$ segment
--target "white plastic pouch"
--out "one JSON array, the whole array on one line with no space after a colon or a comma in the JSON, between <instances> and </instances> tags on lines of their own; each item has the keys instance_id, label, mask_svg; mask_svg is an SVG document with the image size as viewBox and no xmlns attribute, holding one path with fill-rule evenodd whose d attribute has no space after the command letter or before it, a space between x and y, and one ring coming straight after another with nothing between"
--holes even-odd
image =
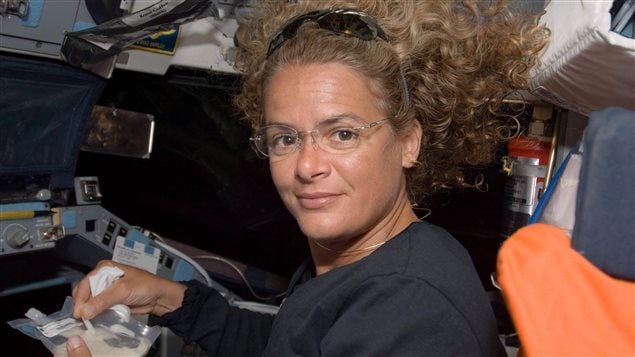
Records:
<instances>
[{"instance_id":1,"label":"white plastic pouch","mask_svg":"<svg viewBox=\"0 0 635 357\"><path fill-rule=\"evenodd\" d=\"M67 339L72 336L79 336L83 338L94 357L117 356L144 356L161 332L161 328L157 326L150 327L115 310L107 310L90 320L95 331L88 330L81 320L73 318L73 301L71 297L67 297L61 310L48 316L32 308L26 314L27 318L13 320L8 322L10 326L31 337L40 341L57 357L67 356L66 345Z\"/></svg>"}]
</instances>

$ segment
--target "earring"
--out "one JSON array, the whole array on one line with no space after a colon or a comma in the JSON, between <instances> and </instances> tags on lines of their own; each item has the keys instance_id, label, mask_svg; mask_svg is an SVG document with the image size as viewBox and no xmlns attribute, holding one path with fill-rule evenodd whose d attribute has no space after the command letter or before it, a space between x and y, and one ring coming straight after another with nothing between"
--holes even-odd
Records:
<instances>
[{"instance_id":1,"label":"earring","mask_svg":"<svg viewBox=\"0 0 635 357\"><path fill-rule=\"evenodd\" d=\"M417 168L421 167L422 163L421 162L417 160L413 160L411 163L410 169L411 168Z\"/></svg>"}]
</instances>

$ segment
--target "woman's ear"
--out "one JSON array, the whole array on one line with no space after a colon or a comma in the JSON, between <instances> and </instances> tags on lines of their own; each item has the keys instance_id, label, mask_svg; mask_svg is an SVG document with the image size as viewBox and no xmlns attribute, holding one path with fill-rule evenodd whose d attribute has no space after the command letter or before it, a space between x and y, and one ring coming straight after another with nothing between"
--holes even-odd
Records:
<instances>
[{"instance_id":1,"label":"woman's ear","mask_svg":"<svg viewBox=\"0 0 635 357\"><path fill-rule=\"evenodd\" d=\"M402 166L405 168L410 168L421 164L418 161L422 137L422 128L420 123L418 120L414 120L411 129L402 137L400 139L402 147Z\"/></svg>"}]
</instances>

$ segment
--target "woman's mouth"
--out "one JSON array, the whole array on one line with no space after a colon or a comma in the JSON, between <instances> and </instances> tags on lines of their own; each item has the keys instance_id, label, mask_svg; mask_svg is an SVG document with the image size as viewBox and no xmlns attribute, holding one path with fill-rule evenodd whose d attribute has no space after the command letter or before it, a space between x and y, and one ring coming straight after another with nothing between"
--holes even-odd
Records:
<instances>
[{"instance_id":1,"label":"woman's mouth","mask_svg":"<svg viewBox=\"0 0 635 357\"><path fill-rule=\"evenodd\" d=\"M329 193L304 193L302 194L298 194L297 197L301 207L305 209L319 209L327 206L336 200L338 196L337 194Z\"/></svg>"}]
</instances>

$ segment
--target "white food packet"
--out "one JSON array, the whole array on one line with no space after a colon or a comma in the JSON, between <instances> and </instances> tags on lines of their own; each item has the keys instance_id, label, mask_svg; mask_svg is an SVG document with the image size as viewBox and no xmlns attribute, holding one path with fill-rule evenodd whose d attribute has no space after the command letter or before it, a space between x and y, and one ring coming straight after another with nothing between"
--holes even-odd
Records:
<instances>
[{"instance_id":1,"label":"white food packet","mask_svg":"<svg viewBox=\"0 0 635 357\"><path fill-rule=\"evenodd\" d=\"M72 297L67 297L61 310L47 316L35 309L30 309L27 313L27 318L13 320L8 322L10 326L31 337L40 341L56 356L67 356L66 345L67 339L72 336L79 336L83 338L94 357L118 356L144 356L148 351L161 332L161 328L157 326L148 326L115 310L107 310L90 321L94 327L94 332L88 330L81 320L73 318L73 302Z\"/></svg>"}]
</instances>

